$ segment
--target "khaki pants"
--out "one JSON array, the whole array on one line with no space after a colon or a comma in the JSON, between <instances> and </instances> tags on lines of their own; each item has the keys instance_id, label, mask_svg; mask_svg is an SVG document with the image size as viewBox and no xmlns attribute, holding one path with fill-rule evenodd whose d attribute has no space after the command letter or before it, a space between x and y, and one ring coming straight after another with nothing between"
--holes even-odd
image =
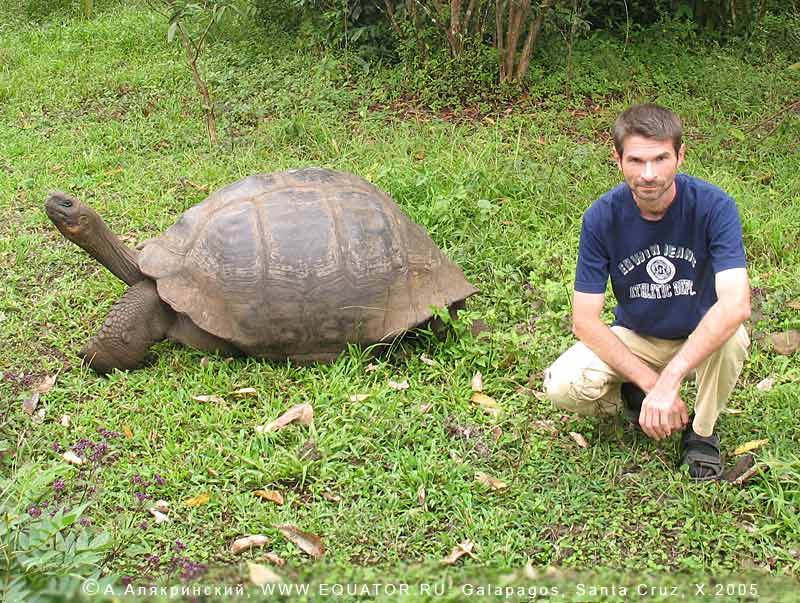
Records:
<instances>
[{"instance_id":1,"label":"khaki pants","mask_svg":"<svg viewBox=\"0 0 800 603\"><path fill-rule=\"evenodd\" d=\"M620 385L624 378L599 358L580 341L567 350L544 373L544 386L546 394L556 407L584 415L612 415L621 411ZM694 407L693 429L700 436L711 436L719 415L724 409L748 355L749 337L741 325L734 335L718 350L695 369L697 384L697 396ZM687 340L667 340L643 336L623 327L615 326L610 328L630 351L656 371L660 373Z\"/></svg>"}]
</instances>

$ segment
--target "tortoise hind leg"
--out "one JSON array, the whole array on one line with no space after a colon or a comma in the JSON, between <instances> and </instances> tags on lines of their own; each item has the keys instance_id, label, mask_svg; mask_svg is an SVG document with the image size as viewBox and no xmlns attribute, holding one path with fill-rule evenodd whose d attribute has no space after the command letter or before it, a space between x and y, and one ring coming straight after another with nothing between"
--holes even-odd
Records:
<instances>
[{"instance_id":1,"label":"tortoise hind leg","mask_svg":"<svg viewBox=\"0 0 800 603\"><path fill-rule=\"evenodd\" d=\"M87 365L99 373L107 373L115 369L124 370L136 368L142 363L149 348L155 343L163 339L175 319L175 314L169 306L159 298L154 283L148 280L143 280L130 287L114 305L97 335L87 342L79 354Z\"/></svg>"}]
</instances>

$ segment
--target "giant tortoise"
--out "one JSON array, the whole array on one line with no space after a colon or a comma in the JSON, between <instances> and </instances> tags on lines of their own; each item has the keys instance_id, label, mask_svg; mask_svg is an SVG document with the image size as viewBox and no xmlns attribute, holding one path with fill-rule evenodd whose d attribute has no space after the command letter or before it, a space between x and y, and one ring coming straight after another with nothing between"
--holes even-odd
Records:
<instances>
[{"instance_id":1,"label":"giant tortoise","mask_svg":"<svg viewBox=\"0 0 800 603\"><path fill-rule=\"evenodd\" d=\"M45 201L46 213L64 236L78 245L130 286L111 310L98 334L89 340L79 355L98 373L140 366L152 344L167 338L198 349L303 363L331 361L351 343L365 346L390 340L432 319L432 307L462 307L465 299L477 291L465 278L461 269L442 252L423 229L412 221L388 195L358 176L324 169L312 168L249 176L219 190L183 214L165 233L131 250L120 241L91 207L61 192L52 192Z\"/></svg>"}]
</instances>

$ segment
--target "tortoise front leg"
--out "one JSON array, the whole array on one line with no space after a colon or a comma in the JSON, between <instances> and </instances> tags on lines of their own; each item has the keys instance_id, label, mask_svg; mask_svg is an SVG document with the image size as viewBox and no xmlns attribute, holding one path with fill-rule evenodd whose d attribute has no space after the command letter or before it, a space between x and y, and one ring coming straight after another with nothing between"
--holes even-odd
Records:
<instances>
[{"instance_id":1,"label":"tortoise front leg","mask_svg":"<svg viewBox=\"0 0 800 603\"><path fill-rule=\"evenodd\" d=\"M97 335L87 342L79 354L86 364L99 373L107 373L115 369L124 370L136 368L142 363L148 350L152 345L165 337L168 330L175 320L175 312L159 298L154 282L147 280L143 280L130 287L114 305Z\"/></svg>"}]
</instances>

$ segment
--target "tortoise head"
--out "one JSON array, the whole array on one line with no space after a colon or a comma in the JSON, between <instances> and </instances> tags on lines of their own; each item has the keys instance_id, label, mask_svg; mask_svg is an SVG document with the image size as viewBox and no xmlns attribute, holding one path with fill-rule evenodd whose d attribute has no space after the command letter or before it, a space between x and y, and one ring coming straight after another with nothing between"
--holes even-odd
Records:
<instances>
[{"instance_id":1,"label":"tortoise head","mask_svg":"<svg viewBox=\"0 0 800 603\"><path fill-rule=\"evenodd\" d=\"M84 248L91 242L93 238L98 236L102 219L92 208L78 200L60 191L52 191L45 200L45 210L49 218L63 235L68 239Z\"/></svg>"}]
</instances>

